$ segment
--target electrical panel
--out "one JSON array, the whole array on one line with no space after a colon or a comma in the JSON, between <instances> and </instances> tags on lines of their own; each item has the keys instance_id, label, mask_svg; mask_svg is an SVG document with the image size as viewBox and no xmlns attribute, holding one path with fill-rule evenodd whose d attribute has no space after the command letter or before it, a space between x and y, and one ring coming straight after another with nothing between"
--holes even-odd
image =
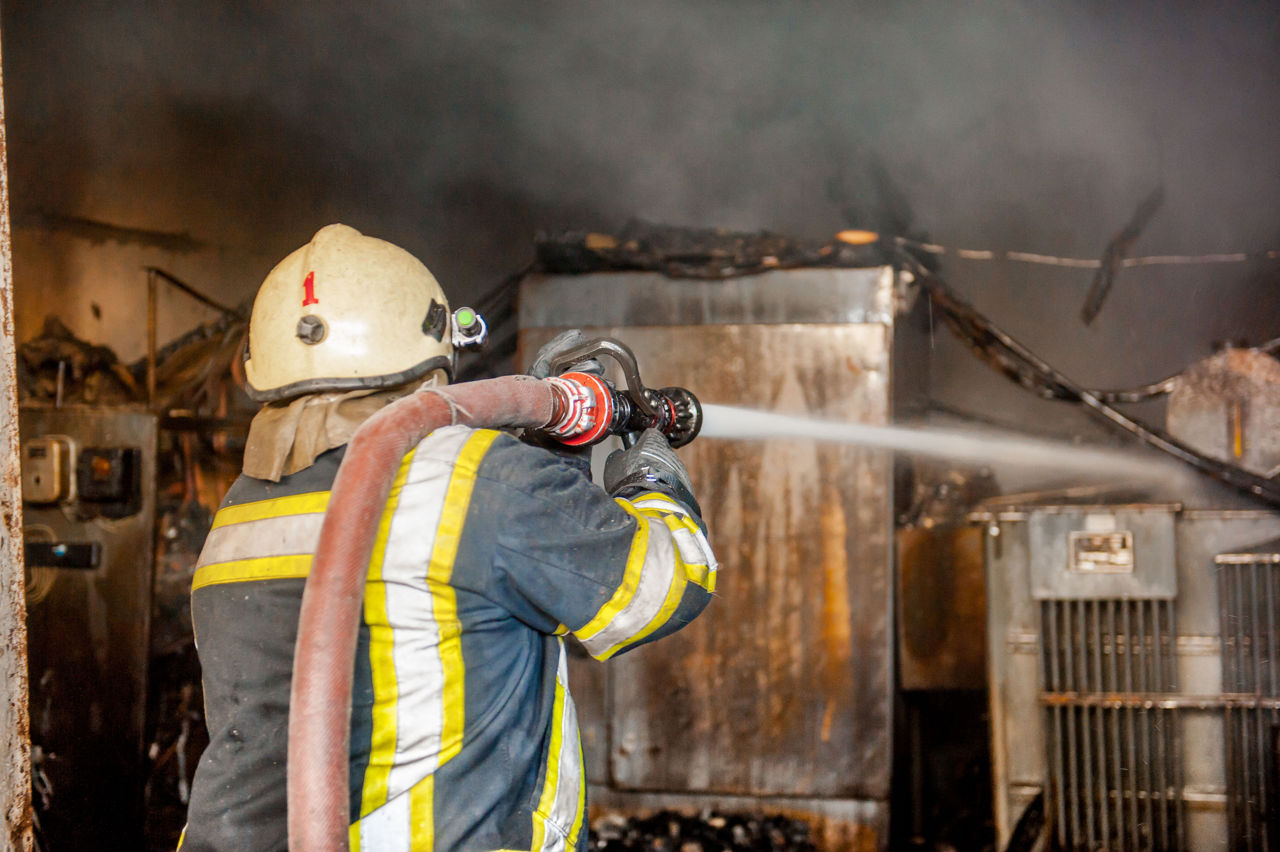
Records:
<instances>
[{"instance_id":1,"label":"electrical panel","mask_svg":"<svg viewBox=\"0 0 1280 852\"><path fill-rule=\"evenodd\" d=\"M126 517L137 512L141 502L141 484L138 474L140 463L140 450L135 447L85 447L77 454L75 475L82 515L101 515L115 518Z\"/></svg>"},{"instance_id":2,"label":"electrical panel","mask_svg":"<svg viewBox=\"0 0 1280 852\"><path fill-rule=\"evenodd\" d=\"M69 437L56 435L47 435L33 438L23 443L21 457L22 492L24 501L39 504L49 504L73 499L75 486L73 477L75 452L74 444Z\"/></svg>"}]
</instances>

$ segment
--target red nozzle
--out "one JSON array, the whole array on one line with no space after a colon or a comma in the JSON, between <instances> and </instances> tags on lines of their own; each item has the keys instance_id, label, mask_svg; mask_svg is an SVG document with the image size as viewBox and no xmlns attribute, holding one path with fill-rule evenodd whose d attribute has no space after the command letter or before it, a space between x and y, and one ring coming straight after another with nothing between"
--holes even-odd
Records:
<instances>
[{"instance_id":1,"label":"red nozzle","mask_svg":"<svg viewBox=\"0 0 1280 852\"><path fill-rule=\"evenodd\" d=\"M568 446L590 445L604 438L609 432L614 416L615 408L612 390L602 379L591 374L579 372L569 372L560 376L546 379L553 387L556 400L556 412L546 429L549 434Z\"/></svg>"}]
</instances>

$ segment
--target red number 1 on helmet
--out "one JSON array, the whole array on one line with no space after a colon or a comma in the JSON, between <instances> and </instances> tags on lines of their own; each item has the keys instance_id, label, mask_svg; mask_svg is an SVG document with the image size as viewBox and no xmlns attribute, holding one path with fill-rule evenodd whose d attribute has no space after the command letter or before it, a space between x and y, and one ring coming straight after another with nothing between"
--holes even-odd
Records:
<instances>
[{"instance_id":1,"label":"red number 1 on helmet","mask_svg":"<svg viewBox=\"0 0 1280 852\"><path fill-rule=\"evenodd\" d=\"M303 307L313 304L318 304L318 300L315 295L314 284L315 273L311 270L306 277L303 283L304 291L304 299L302 303Z\"/></svg>"}]
</instances>

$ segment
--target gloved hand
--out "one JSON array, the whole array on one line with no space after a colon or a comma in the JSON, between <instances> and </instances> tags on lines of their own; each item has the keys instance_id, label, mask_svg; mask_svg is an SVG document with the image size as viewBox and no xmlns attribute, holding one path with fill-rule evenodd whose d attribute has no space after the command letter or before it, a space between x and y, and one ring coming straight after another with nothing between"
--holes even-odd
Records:
<instances>
[{"instance_id":1,"label":"gloved hand","mask_svg":"<svg viewBox=\"0 0 1280 852\"><path fill-rule=\"evenodd\" d=\"M700 515L700 509L692 493L692 485L686 468L661 432L649 427L632 447L612 453L605 463L603 487L610 496L628 496L632 493L651 490L666 493Z\"/></svg>"},{"instance_id":2,"label":"gloved hand","mask_svg":"<svg viewBox=\"0 0 1280 852\"><path fill-rule=\"evenodd\" d=\"M526 443L548 450L591 479L591 447L570 447L540 431L526 430L521 439ZM551 362L558 355L586 342L588 338L578 329L570 329L560 333L540 348L528 372L530 376L541 379L551 376ZM597 359L589 359L570 366L570 370L604 376L604 368Z\"/></svg>"},{"instance_id":3,"label":"gloved hand","mask_svg":"<svg viewBox=\"0 0 1280 852\"><path fill-rule=\"evenodd\" d=\"M569 329L558 334L539 349L527 374L543 380L551 375L551 362L557 356L588 341L587 337L578 329ZM594 358L571 365L568 371L577 371L599 376L604 376L604 369L601 363Z\"/></svg>"}]
</instances>

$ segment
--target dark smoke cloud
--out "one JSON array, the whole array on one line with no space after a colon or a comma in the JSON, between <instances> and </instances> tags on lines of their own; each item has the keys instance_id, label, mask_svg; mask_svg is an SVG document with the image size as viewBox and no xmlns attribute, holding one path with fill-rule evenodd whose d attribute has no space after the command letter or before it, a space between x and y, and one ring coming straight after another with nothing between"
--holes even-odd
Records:
<instances>
[{"instance_id":1,"label":"dark smoke cloud","mask_svg":"<svg viewBox=\"0 0 1280 852\"><path fill-rule=\"evenodd\" d=\"M328 220L343 219L419 251L457 296L473 295L525 261L535 228L617 227L632 215L658 221L822 235L852 224L916 231L948 244L1095 256L1154 186L1164 185L1167 199L1137 249L1153 253L1280 248L1280 11L1265 3L906 3L649 0L645 2L336 2L33 3L4 0L4 44L15 205L168 230L179 228L267 265ZM1086 329L1076 320L1089 275L951 262L946 270L973 300L1087 384L1127 384L1155 379L1204 354L1213 338L1280 335L1273 273L1240 267L1124 272L1097 323ZM942 393L963 401L980 392L1034 420L1024 396L988 385L981 369L941 342L947 357L939 373ZM243 296L257 283L248 278L226 285Z\"/></svg>"},{"instance_id":2,"label":"dark smoke cloud","mask_svg":"<svg viewBox=\"0 0 1280 852\"><path fill-rule=\"evenodd\" d=\"M1275 13L1264 6L1198 4L924 4L724 2L508 3L198 3L6 4L6 44L16 138L33 112L48 113L54 100L92 118L84 130L98 146L97 159L154 163L168 133L186 134L163 117L202 110L225 127L213 142L238 150L242 169L271 166L286 142L300 162L296 179L348 184L334 201L408 230L437 204L443 187L474 180L507 186L547 207L566 205L616 221L635 215L668 221L823 233L840 213L823 188L841 175L851 196L878 192L868 170L883 169L913 203L918 222L939 237L1037 242L1036 249L1091 252L1154 182L1168 185L1167 237L1209 244L1270 235L1256 214L1280 189L1274 151L1280 125L1273 107L1280 70ZM287 133L264 132L248 113L274 114Z\"/></svg>"}]
</instances>

